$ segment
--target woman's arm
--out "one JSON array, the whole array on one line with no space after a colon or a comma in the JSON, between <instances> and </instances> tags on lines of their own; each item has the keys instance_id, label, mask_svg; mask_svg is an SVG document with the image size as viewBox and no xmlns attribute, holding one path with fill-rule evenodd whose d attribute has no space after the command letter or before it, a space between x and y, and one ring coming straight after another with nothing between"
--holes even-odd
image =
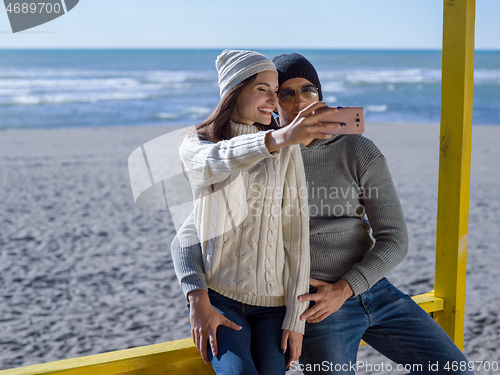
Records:
<instances>
[{"instance_id":1,"label":"woman's arm","mask_svg":"<svg viewBox=\"0 0 500 375\"><path fill-rule=\"evenodd\" d=\"M199 190L225 180L231 175L252 167L265 158L277 157L268 151L265 142L267 131L249 134L245 134L215 143L207 141L199 140L196 134L186 137L181 145L179 153L184 166L187 171L193 191Z\"/></svg>"},{"instance_id":2,"label":"woman's arm","mask_svg":"<svg viewBox=\"0 0 500 375\"><path fill-rule=\"evenodd\" d=\"M309 214L307 198L307 191L304 168L299 147L293 146L290 153L290 158L285 177L285 186L283 198L283 210L282 214L283 232L283 241L286 254L286 264L284 273L286 314L282 329L304 333L305 323L300 320L300 316L307 308L307 303L298 300L298 296L307 293L309 284L310 265L309 242Z\"/></svg>"},{"instance_id":3,"label":"woman's arm","mask_svg":"<svg viewBox=\"0 0 500 375\"><path fill-rule=\"evenodd\" d=\"M190 307L190 312L189 316L190 320L192 339L204 361L207 365L209 363L208 348L210 347L213 356L218 356L218 349L216 335L218 326L222 325L235 330L240 330L242 327L229 320L211 305L207 291L203 290L195 290L187 294Z\"/></svg>"},{"instance_id":4,"label":"woman's arm","mask_svg":"<svg viewBox=\"0 0 500 375\"><path fill-rule=\"evenodd\" d=\"M324 102L317 102L309 106L300 112L291 124L281 129L242 135L226 140L215 143L199 140L196 134L186 137L180 148L180 156L188 172L190 181L195 190L226 180L232 174L250 168L265 158L276 156L272 154L287 146L303 143L308 143L314 139L327 139L332 136L326 132L339 129L340 123L321 123L322 119L338 110L334 108L329 108Z\"/></svg>"},{"instance_id":5,"label":"woman's arm","mask_svg":"<svg viewBox=\"0 0 500 375\"><path fill-rule=\"evenodd\" d=\"M171 250L174 268L182 289L189 303L190 309L189 317L193 342L196 346L205 363L209 364L208 351L209 346L213 355L216 356L218 352L216 336L217 327L221 324L237 331L242 328L225 317L211 305L206 284L203 268L203 258L201 246L199 242L196 228L194 222L193 213L186 220L175 237L171 245Z\"/></svg>"},{"instance_id":6,"label":"woman's arm","mask_svg":"<svg viewBox=\"0 0 500 375\"><path fill-rule=\"evenodd\" d=\"M298 360L301 354L303 333L305 329L305 321L300 320L300 316L307 308L307 303L298 300L298 296L303 294L308 290L310 269L309 238L309 215L305 174L301 153L298 146L293 146L290 151L290 157L285 175L282 218L283 228L283 242L286 256L284 277L286 313L282 328L283 328L281 350L289 349L290 356L287 365L287 369Z\"/></svg>"},{"instance_id":7,"label":"woman's arm","mask_svg":"<svg viewBox=\"0 0 500 375\"><path fill-rule=\"evenodd\" d=\"M194 220L193 212L191 213L178 231L171 244L171 254L176 275L186 298L189 292L200 289L207 290L203 264L203 257L202 250Z\"/></svg>"}]
</instances>

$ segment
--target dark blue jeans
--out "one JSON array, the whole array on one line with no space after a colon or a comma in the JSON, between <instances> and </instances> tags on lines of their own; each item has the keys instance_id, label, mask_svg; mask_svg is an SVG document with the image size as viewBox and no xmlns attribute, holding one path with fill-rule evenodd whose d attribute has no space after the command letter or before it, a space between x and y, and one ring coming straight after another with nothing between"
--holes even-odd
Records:
<instances>
[{"instance_id":1,"label":"dark blue jeans","mask_svg":"<svg viewBox=\"0 0 500 375\"><path fill-rule=\"evenodd\" d=\"M340 309L321 322L317 323L307 323L300 362L304 368L304 374L354 374L356 367L356 359L359 344L362 339L375 349L402 367L398 369L394 364L392 371L398 370L418 374L474 374L470 371L453 371L445 369L446 365L451 369L454 362L460 369L460 361L466 365L461 368L467 368L467 359L449 337L433 319L408 296L397 289L384 277L369 290L353 298L349 298ZM357 371L370 370L365 363L358 363ZM378 372L389 373L387 368Z\"/></svg>"},{"instance_id":2,"label":"dark blue jeans","mask_svg":"<svg viewBox=\"0 0 500 375\"><path fill-rule=\"evenodd\" d=\"M229 298L209 289L209 296L211 304L226 317L243 328L239 332L220 325L217 330L218 356L213 358L210 349L208 352L211 363L215 371L219 375L275 375L286 374L286 356L281 352L282 326L286 310L285 306L277 307L263 307L244 304Z\"/></svg>"}]
</instances>

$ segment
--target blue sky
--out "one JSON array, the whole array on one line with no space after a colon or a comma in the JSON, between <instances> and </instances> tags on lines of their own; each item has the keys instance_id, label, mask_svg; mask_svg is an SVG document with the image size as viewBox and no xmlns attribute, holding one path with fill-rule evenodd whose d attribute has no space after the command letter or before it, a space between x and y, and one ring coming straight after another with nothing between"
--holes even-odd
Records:
<instances>
[{"instance_id":1,"label":"blue sky","mask_svg":"<svg viewBox=\"0 0 500 375\"><path fill-rule=\"evenodd\" d=\"M440 49L442 40L442 18L443 0L255 0L250 1L228 0L188 0L180 1L158 0L80 0L79 4L69 13L51 22L20 33L12 34L6 12L0 9L0 48L255 48L287 48L376 49ZM497 19L500 14L500 0L476 0L476 49L489 49L500 50L500 27Z\"/></svg>"}]
</instances>

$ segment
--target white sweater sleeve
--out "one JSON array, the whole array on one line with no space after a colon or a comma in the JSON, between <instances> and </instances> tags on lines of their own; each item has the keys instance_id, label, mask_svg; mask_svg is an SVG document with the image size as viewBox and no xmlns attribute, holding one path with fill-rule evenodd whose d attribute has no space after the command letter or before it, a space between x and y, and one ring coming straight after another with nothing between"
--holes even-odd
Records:
<instances>
[{"instance_id":1,"label":"white sweater sleeve","mask_svg":"<svg viewBox=\"0 0 500 375\"><path fill-rule=\"evenodd\" d=\"M304 168L299 146L296 145L292 147L285 177L285 186L282 215L283 229L283 238L286 258L284 278L285 282L285 292L286 314L282 328L304 334L305 322L300 320L300 315L307 310L308 302L298 302L297 297L308 292L310 269L309 236L309 214L307 196L307 191Z\"/></svg>"},{"instance_id":2,"label":"white sweater sleeve","mask_svg":"<svg viewBox=\"0 0 500 375\"><path fill-rule=\"evenodd\" d=\"M185 138L180 148L180 154L183 164L187 171L192 188L194 192L199 192L213 184L226 180L232 174L250 168L265 158L276 157L278 154L271 154L268 150L265 144L265 137L268 131L261 131L257 133L240 135L233 138L215 143L208 141L199 140L197 134L191 135Z\"/></svg>"}]
</instances>

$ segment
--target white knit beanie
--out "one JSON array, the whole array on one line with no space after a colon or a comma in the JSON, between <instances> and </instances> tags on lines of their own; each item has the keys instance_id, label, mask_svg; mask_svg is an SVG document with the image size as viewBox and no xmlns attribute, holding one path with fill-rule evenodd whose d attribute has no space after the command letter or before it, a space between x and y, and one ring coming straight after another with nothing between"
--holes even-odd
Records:
<instances>
[{"instance_id":1,"label":"white knit beanie","mask_svg":"<svg viewBox=\"0 0 500 375\"><path fill-rule=\"evenodd\" d=\"M231 89L246 79L257 73L268 70L276 71L275 64L265 56L257 52L241 50L230 50L226 49L216 58L216 66L218 73L218 80L221 98L225 96Z\"/></svg>"}]
</instances>

